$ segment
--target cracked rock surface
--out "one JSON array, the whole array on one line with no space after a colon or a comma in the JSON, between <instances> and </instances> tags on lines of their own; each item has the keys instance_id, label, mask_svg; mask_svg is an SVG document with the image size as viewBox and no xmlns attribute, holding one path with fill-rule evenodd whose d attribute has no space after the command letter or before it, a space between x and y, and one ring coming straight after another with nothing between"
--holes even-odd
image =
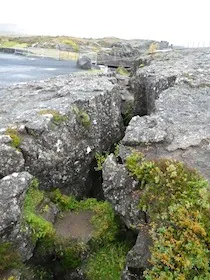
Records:
<instances>
[{"instance_id":1,"label":"cracked rock surface","mask_svg":"<svg viewBox=\"0 0 210 280\"><path fill-rule=\"evenodd\" d=\"M89 190L87 184L89 177L90 168L96 152L101 152L110 148L111 145L121 139L123 131L123 127L121 113L121 97L119 91L114 89L117 81L115 77L98 74L87 74L82 74L68 75L37 82L31 82L24 85L18 85L0 90L0 103L2 109L0 113L0 127L2 135L2 141L0 141L0 167L2 167L0 173L1 177L9 174L12 172L27 171L38 178L42 187L48 189L55 187L63 188L63 192L81 197L88 195ZM21 141L18 149L11 147L7 137L5 136L8 127L15 129Z\"/></svg>"},{"instance_id":2,"label":"cracked rock surface","mask_svg":"<svg viewBox=\"0 0 210 280\"><path fill-rule=\"evenodd\" d=\"M188 165L199 170L206 178L210 179L210 96L210 49L175 50L167 53L157 53L149 57L144 58L147 62L147 66L138 68L131 81L134 93L134 104L136 115L130 122L121 144L126 147L136 147L141 151L149 158L174 158L183 161Z\"/></svg>"}]
</instances>

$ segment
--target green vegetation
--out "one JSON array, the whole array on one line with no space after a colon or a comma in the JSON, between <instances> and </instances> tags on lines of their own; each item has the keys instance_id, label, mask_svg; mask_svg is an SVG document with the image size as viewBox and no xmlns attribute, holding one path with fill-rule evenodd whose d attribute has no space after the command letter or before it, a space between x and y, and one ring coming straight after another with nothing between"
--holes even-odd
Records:
<instances>
[{"instance_id":1,"label":"green vegetation","mask_svg":"<svg viewBox=\"0 0 210 280\"><path fill-rule=\"evenodd\" d=\"M85 271L89 280L99 279L109 279L116 280L120 279L120 275L125 263L127 253L130 248L127 244L118 242L117 240L120 229L119 220L115 216L114 212L110 204L105 201L98 201L95 199L89 199L78 201L74 198L70 196L62 195L58 189L51 193L51 198L63 211L67 210L78 211L93 211L94 215L91 219L91 222L94 228L93 238L89 244L90 247L83 247L76 245L72 251L72 246L69 250L69 254L65 251L66 256L63 262L64 267L76 267L81 264L81 255L86 250L90 250L92 255L88 258Z\"/></svg>"},{"instance_id":2,"label":"green vegetation","mask_svg":"<svg viewBox=\"0 0 210 280\"><path fill-rule=\"evenodd\" d=\"M59 258L62 269L65 270L70 269L68 268L74 269L78 267L82 264L82 256L86 251L88 246L83 243L72 241L70 242L60 242L58 247L57 245L55 249L55 250L57 258Z\"/></svg>"},{"instance_id":3,"label":"green vegetation","mask_svg":"<svg viewBox=\"0 0 210 280\"><path fill-rule=\"evenodd\" d=\"M95 157L97 165L97 167L95 167L95 171L101 171L102 169L103 164L108 156L109 156L110 152L109 152L106 151L101 153L97 152L95 153ZM114 144L113 152L116 158L119 156L119 146L118 144Z\"/></svg>"},{"instance_id":4,"label":"green vegetation","mask_svg":"<svg viewBox=\"0 0 210 280\"><path fill-rule=\"evenodd\" d=\"M62 43L68 45L72 47L75 52L79 52L79 45L71 39L66 39L62 41Z\"/></svg>"},{"instance_id":5,"label":"green vegetation","mask_svg":"<svg viewBox=\"0 0 210 280\"><path fill-rule=\"evenodd\" d=\"M114 243L100 249L88 259L86 270L87 276L88 279L93 280L117 280L121 279L121 273L124 267L127 253L128 253L129 247L122 243Z\"/></svg>"},{"instance_id":6,"label":"green vegetation","mask_svg":"<svg viewBox=\"0 0 210 280\"><path fill-rule=\"evenodd\" d=\"M7 242L8 243L1 243L0 246L0 274L8 269L11 269L18 268L21 266L21 262L20 257L16 250L14 249L12 244Z\"/></svg>"},{"instance_id":7,"label":"green vegetation","mask_svg":"<svg viewBox=\"0 0 210 280\"><path fill-rule=\"evenodd\" d=\"M54 123L58 125L58 124L67 120L69 118L66 116L61 114L57 111L52 109L42 109L44 110L40 110L39 113L41 115L51 114L53 117L53 119L52 119Z\"/></svg>"},{"instance_id":8,"label":"green vegetation","mask_svg":"<svg viewBox=\"0 0 210 280\"><path fill-rule=\"evenodd\" d=\"M75 211L73 212L90 211L94 213L90 221L94 227L92 238L87 244L66 238L60 237L56 234L52 224L47 221L41 216L40 211L49 211L46 205L40 210L40 206L47 194L38 189L39 182L34 178L25 197L24 208L24 213L25 221L30 227L32 231L34 240L37 244L35 253L35 257L39 262L42 278L39 279L49 279L53 272L53 266L55 265L60 273L65 273L82 265L85 256L91 255L87 260L87 266L86 271L89 279L108 279L108 272L112 280L118 280L121 271L125 263L126 255L129 249L127 245L118 241L120 230L120 223L118 219L115 215L111 205L105 201L98 201L95 199L89 199L78 201L72 196L64 195L57 189L48 194L49 199L56 204L60 211L61 216L65 214L65 211ZM33 270L36 275L39 275L36 266ZM48 263L50 259L54 259L52 263ZM97 278L100 273L102 278ZM103 266L105 262L106 267Z\"/></svg>"},{"instance_id":9,"label":"green vegetation","mask_svg":"<svg viewBox=\"0 0 210 280\"><path fill-rule=\"evenodd\" d=\"M91 256L87 261L87 274L89 275L89 279L107 279L108 272L113 276L113 280L118 279L125 262L126 254L129 248L125 244L117 242L118 235L120 231L120 226L119 221L115 216L114 212L111 206L108 202L98 201L95 199L89 199L78 201L74 197L61 194L61 192L57 189L48 194L50 198L61 210L61 216L65 214L65 211L72 211L76 212L87 211L91 211L94 213L91 220L94 230L92 239L86 244L66 238L67 239L54 235L46 235L42 238L39 239L35 255L40 260L40 264L44 264L46 259L49 259L49 255L53 258L62 273L78 267L83 263L84 257L89 255ZM102 278L98 278L98 274L103 273ZM97 262L97 267L94 263L94 258ZM103 267L106 262L107 268Z\"/></svg>"},{"instance_id":10,"label":"green vegetation","mask_svg":"<svg viewBox=\"0 0 210 280\"><path fill-rule=\"evenodd\" d=\"M128 76L129 75L129 71L125 68L121 66L117 68L116 72L121 75Z\"/></svg>"},{"instance_id":11,"label":"green vegetation","mask_svg":"<svg viewBox=\"0 0 210 280\"><path fill-rule=\"evenodd\" d=\"M194 170L188 168L182 163L176 161L164 159L156 161L147 161L142 154L136 152L127 158L126 164L128 169L139 181L139 186L141 194L140 208L148 213L152 220L150 232L154 245L151 249L152 254L151 259L152 269L145 272L145 279L148 280L192 280L204 280L210 279L210 266L209 262L210 252L210 223L209 219L210 209L210 196L208 192L208 183Z\"/></svg>"},{"instance_id":12,"label":"green vegetation","mask_svg":"<svg viewBox=\"0 0 210 280\"><path fill-rule=\"evenodd\" d=\"M44 192L40 191L38 188L39 183L37 179L33 179L33 180L27 192L24 203L24 216L25 220L30 227L32 231L34 240L37 241L37 240L46 236L50 236L49 237L54 235L54 229L52 224L44 219L41 215L37 214L37 208L40 204L42 201L44 197Z\"/></svg>"},{"instance_id":13,"label":"green vegetation","mask_svg":"<svg viewBox=\"0 0 210 280\"><path fill-rule=\"evenodd\" d=\"M19 149L20 145L22 141L22 137L21 139L19 132L16 130L18 129L8 128L5 133L6 135L10 136L11 140L12 138L11 146L17 149Z\"/></svg>"},{"instance_id":14,"label":"green vegetation","mask_svg":"<svg viewBox=\"0 0 210 280\"><path fill-rule=\"evenodd\" d=\"M25 48L27 47L27 43L21 43L17 41L14 41L6 39L1 39L0 42L0 47L5 48Z\"/></svg>"},{"instance_id":15,"label":"green vegetation","mask_svg":"<svg viewBox=\"0 0 210 280\"><path fill-rule=\"evenodd\" d=\"M73 107L73 112L76 116L77 121L81 124L84 125L82 126L86 128L90 127L91 123L90 117L89 117L88 113L87 113L83 110L80 109L76 106Z\"/></svg>"},{"instance_id":16,"label":"green vegetation","mask_svg":"<svg viewBox=\"0 0 210 280\"><path fill-rule=\"evenodd\" d=\"M95 167L95 170L98 171L102 170L103 163L104 163L106 159L109 154L108 152L100 153L96 152L95 154L95 158L97 163L97 167Z\"/></svg>"}]
</instances>

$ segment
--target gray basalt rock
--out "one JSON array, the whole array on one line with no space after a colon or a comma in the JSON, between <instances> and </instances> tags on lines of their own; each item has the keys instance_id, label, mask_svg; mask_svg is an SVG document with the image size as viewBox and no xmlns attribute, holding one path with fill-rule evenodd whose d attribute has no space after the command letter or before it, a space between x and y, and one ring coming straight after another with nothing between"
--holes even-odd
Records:
<instances>
[{"instance_id":1,"label":"gray basalt rock","mask_svg":"<svg viewBox=\"0 0 210 280\"><path fill-rule=\"evenodd\" d=\"M1 178L10 174L14 172L19 172L24 170L24 159L22 153L16 149L10 146L10 142L6 143L8 144L2 143L0 143L0 178Z\"/></svg>"},{"instance_id":2,"label":"gray basalt rock","mask_svg":"<svg viewBox=\"0 0 210 280\"><path fill-rule=\"evenodd\" d=\"M78 59L77 63L77 67L83 69L87 70L92 69L92 65L91 58L90 58L87 56L84 55Z\"/></svg>"},{"instance_id":3,"label":"gray basalt rock","mask_svg":"<svg viewBox=\"0 0 210 280\"><path fill-rule=\"evenodd\" d=\"M29 229L26 227L23 228L23 218L22 209L25 196L27 190L30 184L32 179L32 175L27 172L23 172L19 173L13 173L5 177L0 180L0 214L1 218L0 223L0 236L1 242L12 242L15 246L20 254L23 260L27 260L31 257L34 246L31 241Z\"/></svg>"},{"instance_id":4,"label":"gray basalt rock","mask_svg":"<svg viewBox=\"0 0 210 280\"><path fill-rule=\"evenodd\" d=\"M119 92L113 89L116 83L116 78L104 75L97 75L79 74L77 75L69 75L38 82L32 82L25 85L18 85L5 89L1 90L0 99L0 103L4 110L1 115L1 119L0 128L2 132L8 127L15 127L21 137L20 152L16 151L7 144L0 144L3 156L0 160L0 166L2 166L2 176L11 172L16 172L24 169L38 178L42 187L48 189L55 187L63 188L64 192L75 195L80 197L88 195L87 183L89 176L90 168L94 159L96 151L101 152L110 148L111 145L121 139L123 131L121 112L121 97ZM11 162L6 171L4 166L6 162ZM13 158L17 160L11 160Z\"/></svg>"},{"instance_id":5,"label":"gray basalt rock","mask_svg":"<svg viewBox=\"0 0 210 280\"><path fill-rule=\"evenodd\" d=\"M141 151L148 159L169 158L176 159L184 162L189 166L198 169L206 178L210 180L210 139L210 77L210 49L195 50L178 50L165 53L157 53L150 56L139 59L139 62L146 61L146 65L140 65L130 82L134 97L134 111L136 115L131 120L120 145L120 156L123 163L128 155L135 149ZM103 177L104 181L103 186L105 197L110 201L117 212L122 216L123 211L127 213L121 205L128 209L128 204L132 205L129 191L133 183L131 178L127 179L125 165L118 165L111 155L104 164L103 169ZM121 278L125 280L138 279L142 279L143 271L149 267L149 263L150 253L149 248L152 244L147 230L143 231L140 226L138 238L135 245L127 255L126 266ZM128 215L124 221L128 224L127 219ZM138 207L136 202L134 209ZM120 202L123 196L123 203ZM141 199L140 194L138 199Z\"/></svg>"},{"instance_id":6,"label":"gray basalt rock","mask_svg":"<svg viewBox=\"0 0 210 280\"><path fill-rule=\"evenodd\" d=\"M149 159L166 158L173 158L184 162L189 166L198 169L206 178L210 179L210 147L210 128L209 124L210 120L210 64L209 60L210 54L210 49L202 49L190 50L186 49L173 51L166 53L153 54L148 65L137 70L131 81L133 85L135 113L139 115L134 117L129 124L122 142L123 148L121 149L122 153L127 154L125 150L129 151L129 147L135 147L146 155Z\"/></svg>"},{"instance_id":7,"label":"gray basalt rock","mask_svg":"<svg viewBox=\"0 0 210 280\"><path fill-rule=\"evenodd\" d=\"M151 255L149 248L152 246L152 243L147 227L141 227L137 238L136 243L133 248L129 251L126 260L126 267L124 271L123 270L122 278L120 279L125 280L144 279L143 274L143 272L147 269L151 267L150 263L149 262Z\"/></svg>"},{"instance_id":8,"label":"gray basalt rock","mask_svg":"<svg viewBox=\"0 0 210 280\"><path fill-rule=\"evenodd\" d=\"M128 228L138 231L139 229L139 225L145 223L146 219L145 213L139 210L138 207L140 196L138 190L138 184L129 174L127 170L124 165L117 163L115 156L112 154L108 156L108 157L103 165L103 169L102 173L103 179L103 190L105 199L109 201L112 204L115 211L122 219Z\"/></svg>"}]
</instances>

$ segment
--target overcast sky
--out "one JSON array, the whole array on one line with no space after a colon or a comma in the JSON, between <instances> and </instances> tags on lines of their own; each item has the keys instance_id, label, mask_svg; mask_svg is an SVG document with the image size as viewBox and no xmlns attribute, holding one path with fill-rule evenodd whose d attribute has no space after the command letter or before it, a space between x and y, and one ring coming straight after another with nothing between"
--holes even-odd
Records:
<instances>
[{"instance_id":1,"label":"overcast sky","mask_svg":"<svg viewBox=\"0 0 210 280\"><path fill-rule=\"evenodd\" d=\"M0 17L0 23L13 23L17 24L29 33L56 35L68 35L84 37L97 37L114 36L129 39L133 38L144 39L148 39L167 40L173 43L203 42L210 42L210 0L177 0L173 1L167 0L104 0L21 0L15 0L5 1L1 0Z\"/></svg>"}]
</instances>

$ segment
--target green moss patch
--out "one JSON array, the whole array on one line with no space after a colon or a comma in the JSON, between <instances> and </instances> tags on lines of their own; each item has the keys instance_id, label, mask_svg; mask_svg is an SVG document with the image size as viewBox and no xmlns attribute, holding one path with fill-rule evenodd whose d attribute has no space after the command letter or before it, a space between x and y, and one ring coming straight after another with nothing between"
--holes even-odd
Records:
<instances>
[{"instance_id":1,"label":"green moss patch","mask_svg":"<svg viewBox=\"0 0 210 280\"><path fill-rule=\"evenodd\" d=\"M9 136L10 136L11 140L12 138L11 146L17 149L20 147L22 140L22 139L19 133L16 129L10 128L7 129L5 134Z\"/></svg>"},{"instance_id":2,"label":"green moss patch","mask_svg":"<svg viewBox=\"0 0 210 280\"><path fill-rule=\"evenodd\" d=\"M26 222L30 227L32 231L34 239L37 240L46 236L52 236L54 233L54 229L52 224L44 219L44 218L36 212L37 208L40 204L44 198L44 192L40 191L38 187L39 184L37 179L33 179L33 180L27 192L24 203L24 217Z\"/></svg>"},{"instance_id":3,"label":"green moss patch","mask_svg":"<svg viewBox=\"0 0 210 280\"><path fill-rule=\"evenodd\" d=\"M139 188L141 192L141 198L139 207L150 215L152 221L150 233L153 241L154 246L151 250L152 257L151 258L152 269L145 272L145 280L152 280L195 279L193 280L210 279L210 265L209 261L210 253L210 223L209 219L210 209L210 198L207 181L202 178L197 171L188 168L182 163L177 161L164 159L156 161L147 161L141 153L134 153L127 158L126 165L131 174L139 180Z\"/></svg>"}]
</instances>

